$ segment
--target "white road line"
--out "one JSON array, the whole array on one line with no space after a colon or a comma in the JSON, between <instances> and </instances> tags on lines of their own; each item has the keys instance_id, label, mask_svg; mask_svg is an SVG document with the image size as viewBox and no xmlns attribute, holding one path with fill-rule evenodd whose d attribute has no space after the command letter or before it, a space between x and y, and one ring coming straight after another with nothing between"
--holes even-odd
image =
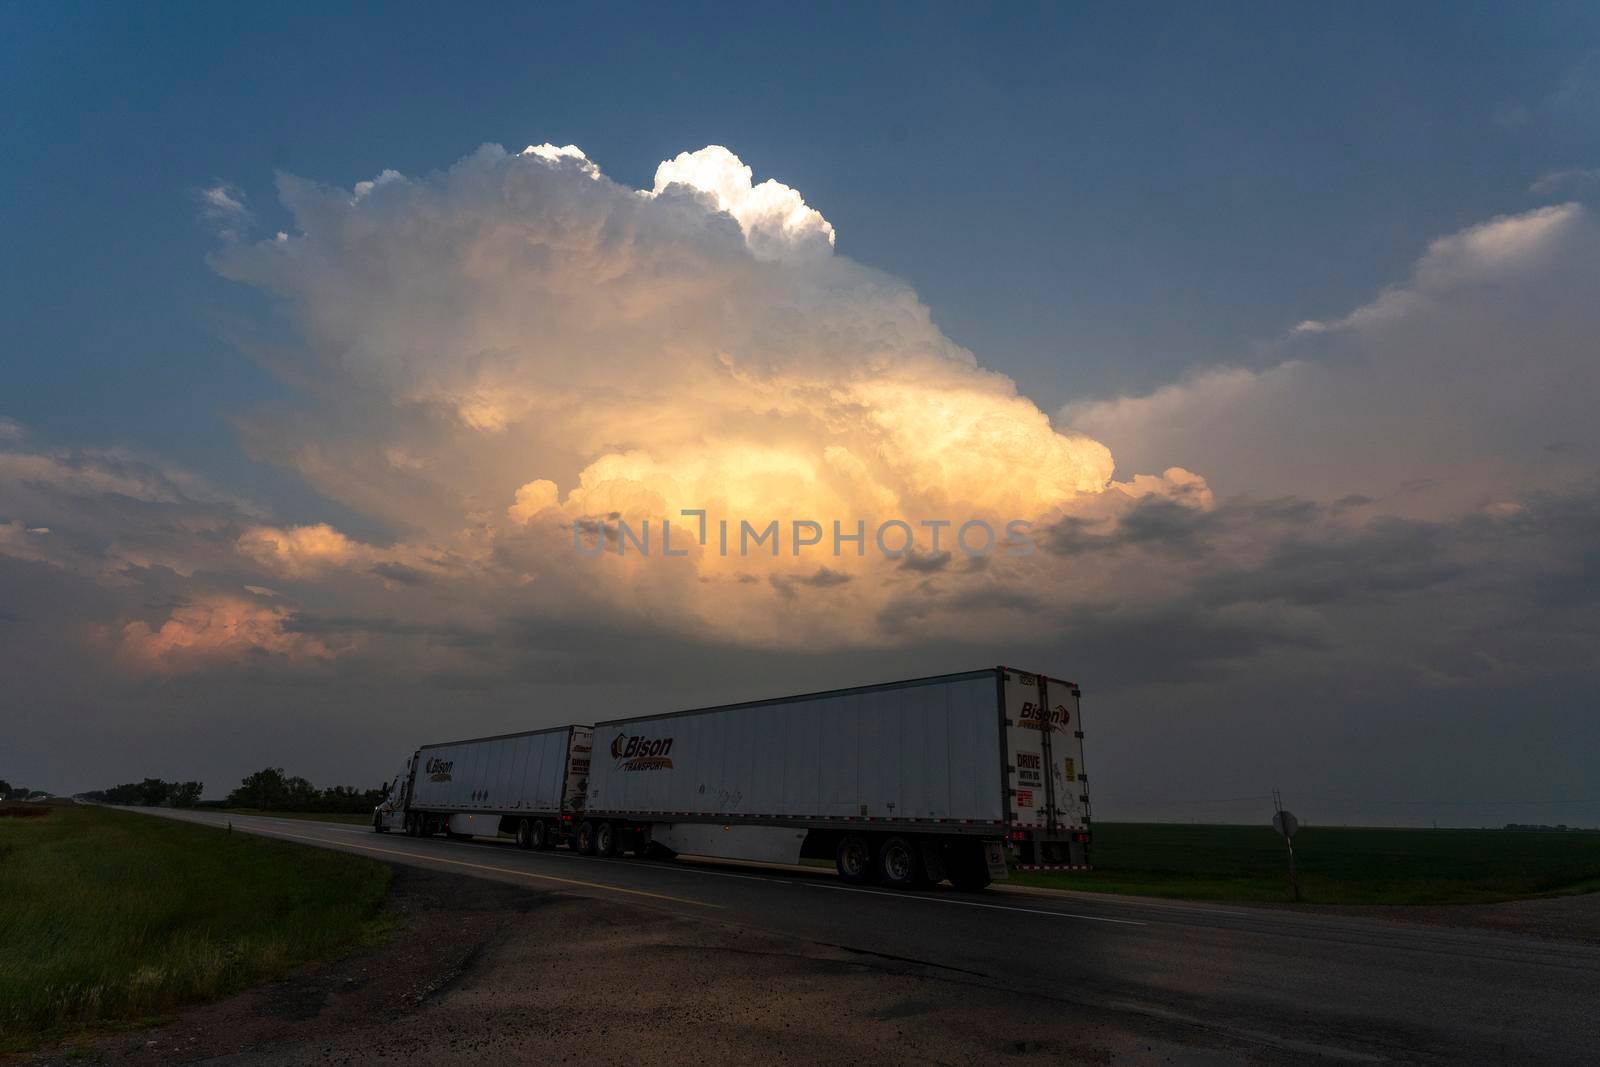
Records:
<instances>
[{"instance_id":1,"label":"white road line","mask_svg":"<svg viewBox=\"0 0 1600 1067\"><path fill-rule=\"evenodd\" d=\"M997 884L993 887L994 891L1010 895L1029 896L1054 896L1074 900L1084 900L1133 908L1145 908L1180 911L1190 913L1248 918L1258 914L1254 912L1209 906L1202 903L1193 904L1160 902L1147 899L1111 893L1098 893L1082 890L1058 890L1042 887L1014 886L1010 885L1002 886Z\"/></svg>"},{"instance_id":2,"label":"white road line","mask_svg":"<svg viewBox=\"0 0 1600 1067\"><path fill-rule=\"evenodd\" d=\"M819 882L811 883L798 883L816 888L862 893L899 901L920 901L939 904L955 905L1083 920L1122 925L1145 926L1146 922L1042 909L1027 908L919 895L911 895Z\"/></svg>"},{"instance_id":3,"label":"white road line","mask_svg":"<svg viewBox=\"0 0 1600 1067\"><path fill-rule=\"evenodd\" d=\"M702 901L599 883L540 874L525 870L473 863L420 853L349 843L341 847L379 854L390 855L553 882L570 885L720 910L725 910L725 906ZM269 836L290 838L327 845L335 843L328 839L257 827L253 832Z\"/></svg>"}]
</instances>

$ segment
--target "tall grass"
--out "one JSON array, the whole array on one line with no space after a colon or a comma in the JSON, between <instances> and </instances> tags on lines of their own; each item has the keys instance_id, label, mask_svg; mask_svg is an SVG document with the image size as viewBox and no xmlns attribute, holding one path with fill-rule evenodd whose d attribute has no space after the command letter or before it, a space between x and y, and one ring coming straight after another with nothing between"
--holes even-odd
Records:
<instances>
[{"instance_id":1,"label":"tall grass","mask_svg":"<svg viewBox=\"0 0 1600 1067\"><path fill-rule=\"evenodd\" d=\"M0 1052L24 1049L53 1034L82 1026L150 1017L188 1002L216 997L282 974L292 967L381 936L380 910L391 872L384 865L358 857L216 829L101 808L58 806L42 819L0 819Z\"/></svg>"},{"instance_id":2,"label":"tall grass","mask_svg":"<svg viewBox=\"0 0 1600 1067\"><path fill-rule=\"evenodd\" d=\"M1548 832L1302 827L1294 840L1302 901L1329 904L1406 904L1477 903L1548 894L1600 890L1600 832ZM1092 851L1093 871L1064 874L1017 873L1016 880L1024 884L1204 900L1281 901L1290 899L1285 842L1268 826L1096 823Z\"/></svg>"}]
</instances>

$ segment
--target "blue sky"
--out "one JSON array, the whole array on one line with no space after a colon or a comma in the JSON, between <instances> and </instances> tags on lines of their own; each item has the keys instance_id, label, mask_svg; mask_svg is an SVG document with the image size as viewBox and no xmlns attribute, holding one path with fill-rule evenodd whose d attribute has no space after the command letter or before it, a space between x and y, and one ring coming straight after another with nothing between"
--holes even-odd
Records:
<instances>
[{"instance_id":1,"label":"blue sky","mask_svg":"<svg viewBox=\"0 0 1600 1067\"><path fill-rule=\"evenodd\" d=\"M268 230L284 220L271 188L279 170L349 185L390 166L411 175L442 167L484 142L579 144L618 181L646 186L658 160L713 142L728 145L757 170L800 189L839 229L841 252L910 281L947 332L1045 406L1156 387L1192 367L1255 360L1292 323L1337 314L1401 279L1429 240L1477 220L1534 206L1527 187L1542 173L1600 159L1600 13L1591 5L1196 5L835 7L802 17L786 6L603 7L593 13L376 7L346 10L35 5L9 7L0 68L9 122L0 221L8 244L0 302L9 333L0 367L1 409L48 437L141 445L288 502L298 494L272 470L248 469L226 418L276 388L228 339L228 321L254 300L205 267L214 239L197 221L193 190L222 179L243 189Z\"/></svg>"},{"instance_id":2,"label":"blue sky","mask_svg":"<svg viewBox=\"0 0 1600 1067\"><path fill-rule=\"evenodd\" d=\"M591 709L665 710L1003 662L1081 681L1096 734L1097 809L1114 818L1241 817L1176 805L1170 797L1234 797L1290 779L1321 799L1310 820L1600 821L1592 784L1600 607L1591 547L1600 539L1600 299L1600 7L1423 5L603 6L580 9L13 4L0 12L0 317L0 675L36 721L0 762L0 777L75 790L153 774L226 786L267 759L319 781L379 781L394 760L372 734L422 741L604 717ZM721 508L732 518L1031 520L1039 550L1026 562L978 563L930 551L911 559L573 560L564 532L615 515L675 515L677 506ZM222 187L244 210L208 218L201 192Z\"/></svg>"}]
</instances>

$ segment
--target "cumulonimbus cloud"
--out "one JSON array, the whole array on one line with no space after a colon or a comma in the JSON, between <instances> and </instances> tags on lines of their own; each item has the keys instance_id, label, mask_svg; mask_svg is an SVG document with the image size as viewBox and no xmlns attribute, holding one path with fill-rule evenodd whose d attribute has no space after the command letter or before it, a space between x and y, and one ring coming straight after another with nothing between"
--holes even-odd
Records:
<instances>
[{"instance_id":1,"label":"cumulonimbus cloud","mask_svg":"<svg viewBox=\"0 0 1600 1067\"><path fill-rule=\"evenodd\" d=\"M19 427L0 454L0 555L112 586L160 590L115 621L127 662L174 672L245 657L309 667L405 645L407 669L502 670L527 651L502 637L581 622L693 641L813 649L1033 636L1093 616L1160 632L1210 624L1258 642L1323 639L1319 607L1281 602L1282 581L1260 581L1261 599L1215 601L1217 575L1258 573L1292 544L1392 544L1361 532L1388 517L1517 525L1525 499L1590 464L1593 306L1585 289L1600 245L1587 212L1571 204L1491 221L1434 243L1409 280L1352 312L1290 330L1278 365L1215 369L1152 394L1072 405L1051 418L937 329L909 287L834 252L834 228L797 190L755 177L734 154L714 146L664 162L649 190L615 184L579 147L541 144L514 155L490 145L426 179L386 171L348 190L282 177L290 231L258 242L227 241L213 257L217 270L275 296L301 340L267 360L294 388L294 402L241 420L252 452L289 467L383 535L360 538L310 515L291 522L209 494L184 475L115 456L30 450ZM906 556L790 549L799 523L873 525L904 519L918 540ZM954 552L954 527L969 519L1030 522L1032 554ZM654 555L575 554L572 534L613 546L651 520ZM1394 504L1395 487L1452 481L1465 489L1431 510ZM783 522L781 551L738 552L738 523ZM734 524L734 553L697 543L688 508ZM665 518L685 558L662 557Z\"/></svg>"},{"instance_id":2,"label":"cumulonimbus cloud","mask_svg":"<svg viewBox=\"0 0 1600 1067\"><path fill-rule=\"evenodd\" d=\"M1045 522L1112 492L1116 500L1168 490L1168 475L1145 475L1113 485L1113 456L1093 438L1059 428L1012 384L941 333L909 287L833 252L835 229L799 192L773 179L755 183L751 167L714 145L664 161L647 191L616 184L579 147L541 144L515 154L488 145L441 173L413 180L389 171L348 191L283 177L279 193L294 219L293 232L249 245L229 244L213 260L221 273L279 297L304 343L279 369L304 390L301 411L244 421L251 448L297 470L329 497L390 526L398 544L380 553L322 525L251 532L239 550L278 576L301 577L436 546L473 574L499 567L515 575L511 585L650 617L695 624L736 639L871 639L887 594L881 581L807 583L819 560L727 561L698 545L677 571L607 560L585 565L584 581L570 588L572 528L588 523L680 520L685 509L705 510L710 523L816 522L824 529L900 518L925 538L922 521ZM892 579L895 561L844 559L838 573ZM853 600L855 625L823 624L841 600ZM776 573L778 584L739 581L752 566ZM798 596L806 588L828 593L834 608ZM1174 470L1177 486L1198 476Z\"/></svg>"}]
</instances>

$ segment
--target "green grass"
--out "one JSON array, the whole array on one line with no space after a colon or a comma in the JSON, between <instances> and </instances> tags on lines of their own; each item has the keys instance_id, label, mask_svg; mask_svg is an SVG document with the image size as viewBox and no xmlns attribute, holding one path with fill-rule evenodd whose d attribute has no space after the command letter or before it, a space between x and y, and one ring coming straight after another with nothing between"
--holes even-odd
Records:
<instances>
[{"instance_id":1,"label":"green grass","mask_svg":"<svg viewBox=\"0 0 1600 1067\"><path fill-rule=\"evenodd\" d=\"M380 863L335 852L111 809L57 805L45 819L0 819L0 1052L26 1050L76 1029L147 1020L188 1002L213 998L283 974L295 966L382 938L386 922L380 914L391 872Z\"/></svg>"},{"instance_id":2,"label":"green grass","mask_svg":"<svg viewBox=\"0 0 1600 1067\"><path fill-rule=\"evenodd\" d=\"M198 810L207 810L230 814L246 815L370 826L373 821L372 813L338 813L290 812L243 808L212 808Z\"/></svg>"},{"instance_id":3,"label":"green grass","mask_svg":"<svg viewBox=\"0 0 1600 1067\"><path fill-rule=\"evenodd\" d=\"M1600 833L1302 827L1294 839L1302 901L1326 904L1416 904L1471 903L1600 890ZM1016 884L1199 900L1251 902L1290 900L1284 840L1268 827L1173 824L1096 824L1092 852L1093 871L1057 874L1013 872Z\"/></svg>"}]
</instances>

